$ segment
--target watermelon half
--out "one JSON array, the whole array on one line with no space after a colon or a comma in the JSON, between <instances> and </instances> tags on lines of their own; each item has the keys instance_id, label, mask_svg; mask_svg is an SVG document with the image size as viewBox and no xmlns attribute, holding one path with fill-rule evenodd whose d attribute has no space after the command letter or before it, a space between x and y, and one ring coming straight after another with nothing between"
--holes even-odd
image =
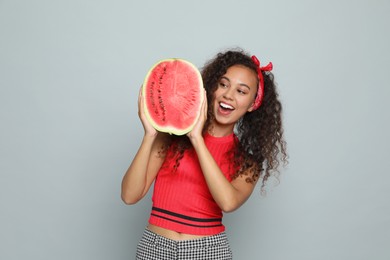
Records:
<instances>
[{"instance_id":1,"label":"watermelon half","mask_svg":"<svg viewBox=\"0 0 390 260\"><path fill-rule=\"evenodd\" d=\"M204 99L204 91L202 78L198 69L191 63L185 60L172 58L163 60L154 65L147 74L143 84L143 88L144 110L148 120L156 130L176 135L184 135L192 130L200 115L201 106Z\"/></svg>"}]
</instances>

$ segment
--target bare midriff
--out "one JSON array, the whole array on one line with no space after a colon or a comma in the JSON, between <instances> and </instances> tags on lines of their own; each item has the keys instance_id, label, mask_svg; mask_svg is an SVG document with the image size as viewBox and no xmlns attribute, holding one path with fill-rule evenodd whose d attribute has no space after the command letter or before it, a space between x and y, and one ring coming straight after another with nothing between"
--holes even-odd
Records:
<instances>
[{"instance_id":1,"label":"bare midriff","mask_svg":"<svg viewBox=\"0 0 390 260\"><path fill-rule=\"evenodd\" d=\"M151 231L157 234L172 240L178 241L185 240L189 240L198 239L204 237L206 237L206 235L195 235L182 233L170 230L160 227L150 224L148 224L147 228Z\"/></svg>"}]
</instances>

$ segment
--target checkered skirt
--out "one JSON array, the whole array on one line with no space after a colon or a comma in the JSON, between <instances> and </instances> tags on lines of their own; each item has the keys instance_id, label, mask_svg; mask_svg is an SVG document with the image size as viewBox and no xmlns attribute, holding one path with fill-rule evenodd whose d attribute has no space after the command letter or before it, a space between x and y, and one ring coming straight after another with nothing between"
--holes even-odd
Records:
<instances>
[{"instance_id":1,"label":"checkered skirt","mask_svg":"<svg viewBox=\"0 0 390 260\"><path fill-rule=\"evenodd\" d=\"M226 234L223 232L219 234L198 239L178 241L172 240L159 235L147 229L146 228L137 248L136 260L232 260L232 254Z\"/></svg>"}]
</instances>

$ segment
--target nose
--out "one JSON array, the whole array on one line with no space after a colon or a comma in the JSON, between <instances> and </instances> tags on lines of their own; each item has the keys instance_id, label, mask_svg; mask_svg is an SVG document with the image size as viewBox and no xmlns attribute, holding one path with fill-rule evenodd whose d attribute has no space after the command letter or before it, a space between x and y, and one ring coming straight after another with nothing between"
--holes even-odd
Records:
<instances>
[{"instance_id":1,"label":"nose","mask_svg":"<svg viewBox=\"0 0 390 260\"><path fill-rule=\"evenodd\" d=\"M224 98L228 100L232 100L233 98L233 88L231 87L227 88L226 89L226 90L223 95Z\"/></svg>"}]
</instances>

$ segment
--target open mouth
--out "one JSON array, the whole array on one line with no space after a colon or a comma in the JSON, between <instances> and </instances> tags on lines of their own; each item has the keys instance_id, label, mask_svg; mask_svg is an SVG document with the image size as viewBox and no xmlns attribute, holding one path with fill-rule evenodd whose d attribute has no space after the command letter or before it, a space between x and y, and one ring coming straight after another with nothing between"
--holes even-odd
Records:
<instances>
[{"instance_id":1,"label":"open mouth","mask_svg":"<svg viewBox=\"0 0 390 260\"><path fill-rule=\"evenodd\" d=\"M225 103L220 102L219 104L221 109L222 109L226 111L230 111L234 110L234 106L233 108L232 106Z\"/></svg>"}]
</instances>

